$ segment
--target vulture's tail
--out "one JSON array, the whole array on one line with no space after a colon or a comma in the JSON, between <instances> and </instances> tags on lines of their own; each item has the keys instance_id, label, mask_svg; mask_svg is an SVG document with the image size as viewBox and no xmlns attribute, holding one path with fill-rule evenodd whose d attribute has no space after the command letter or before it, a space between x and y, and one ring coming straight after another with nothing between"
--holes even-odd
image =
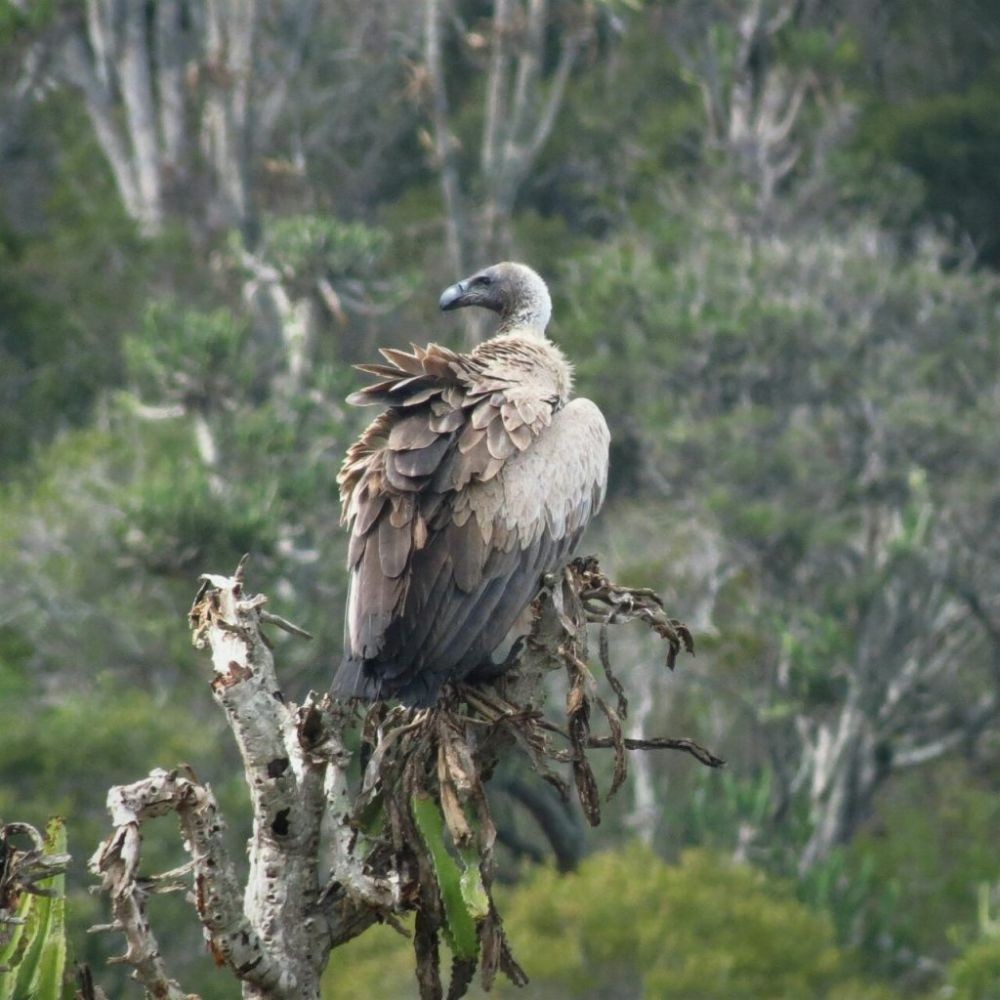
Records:
<instances>
[{"instance_id":1,"label":"vulture's tail","mask_svg":"<svg viewBox=\"0 0 1000 1000\"><path fill-rule=\"evenodd\" d=\"M345 655L333 679L330 690L331 697L343 701L356 698L366 701L389 700L398 700L408 707L416 708L431 707L437 700L440 683L432 683L437 678L418 675L401 680L393 678L392 671L387 671L385 663L377 663L357 657Z\"/></svg>"},{"instance_id":2,"label":"vulture's tail","mask_svg":"<svg viewBox=\"0 0 1000 1000\"><path fill-rule=\"evenodd\" d=\"M362 658L345 656L336 672L331 685L330 694L334 699L343 701L356 698L368 701L376 700L380 697L382 684L379 677L366 668L366 661Z\"/></svg>"}]
</instances>

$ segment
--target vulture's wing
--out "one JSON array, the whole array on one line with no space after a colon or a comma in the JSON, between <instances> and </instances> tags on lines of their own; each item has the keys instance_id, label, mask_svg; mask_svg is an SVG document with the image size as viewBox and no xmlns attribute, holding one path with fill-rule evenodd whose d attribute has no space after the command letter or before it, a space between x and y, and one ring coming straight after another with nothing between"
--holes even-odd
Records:
<instances>
[{"instance_id":1,"label":"vulture's wing","mask_svg":"<svg viewBox=\"0 0 1000 1000\"><path fill-rule=\"evenodd\" d=\"M536 593L540 575L564 560L604 498L609 432L597 407L578 398L560 410L551 377L543 370L510 376L485 357L460 355L434 345L413 352L383 351L390 364L364 367L383 380L351 397L352 402L388 405L349 451L340 475L344 521L352 527L349 560L351 582L345 633L345 656L332 688L337 697L396 697L413 704L432 704L442 683L464 676L490 656Z\"/></svg>"}]
</instances>

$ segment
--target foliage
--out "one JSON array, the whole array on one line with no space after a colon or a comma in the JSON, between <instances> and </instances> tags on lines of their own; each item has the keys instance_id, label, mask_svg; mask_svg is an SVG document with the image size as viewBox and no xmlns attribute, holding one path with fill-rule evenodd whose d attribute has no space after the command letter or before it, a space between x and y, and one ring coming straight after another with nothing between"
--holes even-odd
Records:
<instances>
[{"instance_id":1,"label":"foliage","mask_svg":"<svg viewBox=\"0 0 1000 1000\"><path fill-rule=\"evenodd\" d=\"M866 1000L892 1000L892 992L860 978L848 955L837 948L829 919L796 901L791 885L703 850L686 852L677 865L667 865L647 850L634 846L593 855L574 874L562 875L547 869L536 869L502 901L514 948L531 975L527 996L588 998L645 996L731 1000L806 996ZM325 996L366 997L377 991L401 997L410 995L407 942L388 928L361 938L333 956L325 981ZM494 989L514 996L514 987L498 982Z\"/></svg>"},{"instance_id":2,"label":"foliage","mask_svg":"<svg viewBox=\"0 0 1000 1000\"><path fill-rule=\"evenodd\" d=\"M896 107L878 108L866 125L864 142L878 150L882 157L903 164L921 180L923 185L923 216L953 224L960 236L970 238L980 258L994 266L1000 263L1000 243L996 236L1000 220L993 194L998 182L998 161L1000 146L1000 70L994 70L990 76L964 93L951 93Z\"/></svg>"},{"instance_id":3,"label":"foliage","mask_svg":"<svg viewBox=\"0 0 1000 1000\"><path fill-rule=\"evenodd\" d=\"M417 996L414 968L413 943L398 930L386 925L378 925L333 952L323 979L323 1000L368 1000L373 993L403 999ZM414 933L411 919L403 928L408 935Z\"/></svg>"},{"instance_id":4,"label":"foliage","mask_svg":"<svg viewBox=\"0 0 1000 1000\"><path fill-rule=\"evenodd\" d=\"M182 400L196 408L208 406L212 401L252 392L253 371L248 358L251 340L247 322L229 310L221 309L206 313L167 303L153 303L148 307L141 330L125 337L123 350L128 382L144 400Z\"/></svg>"},{"instance_id":5,"label":"foliage","mask_svg":"<svg viewBox=\"0 0 1000 1000\"><path fill-rule=\"evenodd\" d=\"M1000 995L1000 920L994 915L997 901L1000 897L1000 882L982 881L978 887L978 924L973 931L967 926L951 928L950 937L954 940L967 942L965 946L949 965L947 980L952 995L959 1000L996 1000Z\"/></svg>"},{"instance_id":6,"label":"foliage","mask_svg":"<svg viewBox=\"0 0 1000 1000\"><path fill-rule=\"evenodd\" d=\"M898 933L898 926L906 911L901 902L907 894L897 877L879 869L873 855L864 851L862 837L859 844L835 850L812 869L800 882L798 896L814 908L829 913L841 944L856 949L865 957L867 968L888 973L896 972L902 964L900 952L905 946Z\"/></svg>"},{"instance_id":7,"label":"foliage","mask_svg":"<svg viewBox=\"0 0 1000 1000\"><path fill-rule=\"evenodd\" d=\"M585 861L578 873L562 878L548 871L534 876L518 893L509 911L512 936L536 982L553 991L550 995L600 995L618 989L620 995L720 998L822 996L845 972L828 922L796 903L788 886L768 882L761 873L701 851L685 852L677 866L664 865L648 852L634 847L624 853L599 855ZM637 914L637 920L621 920L621 913Z\"/></svg>"},{"instance_id":8,"label":"foliage","mask_svg":"<svg viewBox=\"0 0 1000 1000\"><path fill-rule=\"evenodd\" d=\"M1000 995L1000 939L992 937L974 943L964 950L950 965L948 976L949 985L953 991L950 995L955 1000L996 1000Z\"/></svg>"},{"instance_id":9,"label":"foliage","mask_svg":"<svg viewBox=\"0 0 1000 1000\"><path fill-rule=\"evenodd\" d=\"M284 273L299 281L315 278L368 277L389 248L390 238L386 232L358 222L344 223L336 219L319 216L289 216L273 218L266 223L262 247L268 258Z\"/></svg>"},{"instance_id":10,"label":"foliage","mask_svg":"<svg viewBox=\"0 0 1000 1000\"><path fill-rule=\"evenodd\" d=\"M983 445L996 448L994 397L987 385L997 364L995 280L947 267L945 245L928 241L909 253L865 223L844 231L830 225L772 235L732 237L742 224L732 215L719 218L717 204L670 206L674 215L574 260L567 267L559 335L578 359L581 385L610 413L622 459L641 462L619 487L625 495L637 486L664 498L664 512L648 530L676 545L686 535L715 540L718 584L711 599L713 634L700 642L714 666L701 681L716 696L684 691L688 717L703 719L730 699L733 713L717 739L730 746L752 717L761 743L743 742L738 770L696 790L661 829L692 843L734 848L780 872L795 872L814 822L802 793L813 751L807 742L797 761L794 748L813 723L823 727L852 690L866 692L911 639L894 629L864 667L854 667L873 641L859 626L887 620L876 608L893 585L911 602L955 557L964 542L943 543L942 533L962 515L965 497L982 494ZM942 883L932 874L901 879L863 852L849 858L834 850L806 876L802 896L831 909L841 942L863 949L873 964L897 971L916 955L946 948L939 916L922 915L914 893L926 892L943 906ZM990 653L977 626L951 605L958 627L971 627L960 657L962 684L924 687L920 696L960 706L990 689ZM881 781L894 753L892 740L873 746L868 774ZM655 544L645 543L644 578L658 584ZM962 894L985 872L961 867L954 886ZM671 566L680 594L697 593L699 574L679 577ZM963 833L982 851L990 839L978 824ZM676 800L678 778L660 779ZM947 850L928 833L929 851ZM958 558L953 572L966 574L969 564Z\"/></svg>"},{"instance_id":11,"label":"foliage","mask_svg":"<svg viewBox=\"0 0 1000 1000\"><path fill-rule=\"evenodd\" d=\"M929 774L909 776L879 799L871 825L847 850L845 880L855 885L864 878L873 879L876 886L892 887L897 897L888 926L880 928L901 946L919 954L945 958L950 950L940 928L948 928L951 940L971 940L977 930L976 887L997 878L996 853L991 840L1000 820L1000 806L994 793L971 779L959 764L935 767ZM871 909L877 905L877 896L872 895L856 911L871 920ZM929 789L933 789L935 808L930 812L924 804Z\"/></svg>"},{"instance_id":12,"label":"foliage","mask_svg":"<svg viewBox=\"0 0 1000 1000\"><path fill-rule=\"evenodd\" d=\"M692 522L719 546L712 621L723 640L712 650L722 697L740 670L757 682L734 699L734 712L756 718L771 761L787 762L775 776L793 782L792 748L810 732L805 717L821 727L852 690L872 714L883 704L879 690L912 651L929 676L944 677L933 665L934 650L917 639L932 614L953 617L958 629L969 629L960 668L969 692L990 690L990 645L978 624L960 611L963 587L939 588L934 581L963 578L971 570L954 529L969 516L963 497L992 495L979 476L988 448L996 448L997 406L990 385L1000 349L995 321L999 289L993 277L947 269L942 244L929 240L912 253L903 253L888 235L860 222L843 232L832 226L732 238L739 218L713 215L708 205L675 206L676 218L612 242L567 266L560 335L580 363L580 383L608 412L620 448L635 440L633 482L667 501L674 532ZM873 720L868 781L878 781L902 741L881 735ZM789 786L777 784L771 802L782 812L793 805ZM954 702L959 689L949 681L932 687L943 703ZM894 587L919 614L901 616ZM760 651L748 664L747 645Z\"/></svg>"},{"instance_id":13,"label":"foliage","mask_svg":"<svg viewBox=\"0 0 1000 1000\"><path fill-rule=\"evenodd\" d=\"M86 357L69 353L66 348L72 336L72 325L60 309L45 299L25 272L26 242L7 232L0 235L0 352L3 370L0 392L4 395L0 421L0 466L25 459L41 432L50 431L57 420L80 420L86 411L90 395L84 370L87 366Z\"/></svg>"},{"instance_id":14,"label":"foliage","mask_svg":"<svg viewBox=\"0 0 1000 1000\"><path fill-rule=\"evenodd\" d=\"M56 4L56 0L41 0L33 4L27 4L17 3L12 0L0 0L0 40L5 41L10 37L16 37L17 32L30 28L37 28L44 25L52 17Z\"/></svg>"}]
</instances>

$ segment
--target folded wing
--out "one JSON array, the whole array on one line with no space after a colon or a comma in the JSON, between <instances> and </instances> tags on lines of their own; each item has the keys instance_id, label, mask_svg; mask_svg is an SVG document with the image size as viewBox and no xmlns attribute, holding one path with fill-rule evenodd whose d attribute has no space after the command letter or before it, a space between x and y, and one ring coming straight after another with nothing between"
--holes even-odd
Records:
<instances>
[{"instance_id":1,"label":"folded wing","mask_svg":"<svg viewBox=\"0 0 1000 1000\"><path fill-rule=\"evenodd\" d=\"M351 583L345 631L345 655L332 689L337 697L397 698L414 705L433 703L443 682L460 679L489 657L537 591L540 576L566 559L604 498L609 432L597 407L581 398L564 405L546 371L492 364L489 356L461 355L435 345L412 352L383 351L388 364L364 368L382 380L350 398L354 402L388 406L349 451L340 475L344 519L351 529L349 560Z\"/></svg>"}]
</instances>

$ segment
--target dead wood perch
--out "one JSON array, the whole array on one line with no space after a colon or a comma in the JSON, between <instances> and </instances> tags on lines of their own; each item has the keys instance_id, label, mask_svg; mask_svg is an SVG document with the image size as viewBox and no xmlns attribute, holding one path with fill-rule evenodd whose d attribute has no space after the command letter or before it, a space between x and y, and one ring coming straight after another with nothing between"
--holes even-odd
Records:
<instances>
[{"instance_id":1,"label":"dead wood perch","mask_svg":"<svg viewBox=\"0 0 1000 1000\"><path fill-rule=\"evenodd\" d=\"M214 672L211 688L241 752L253 813L248 884L240 886L222 837L224 822L211 790L187 768L153 771L146 779L111 789L108 799L113 829L89 863L112 901L113 922L102 929L124 933L128 947L120 959L152 995L178 1000L189 995L169 976L146 911L149 895L186 887L211 953L240 979L244 998L319 1000L320 978L332 950L377 922L397 923L397 916L415 911L417 976L422 997L443 997L438 942L446 935L454 958L448 997L462 997L478 967L486 989L499 971L521 986L528 978L513 956L491 894L496 833L484 788L501 755L522 750L538 773L568 795L570 786L554 767L567 764L588 821L600 820L600 796L587 751L611 748L616 758L609 796L622 785L630 749L680 749L713 768L723 762L688 739L627 739L621 727L628 711L624 688L610 668L606 629L638 618L664 638L673 653L692 648L688 629L666 615L656 594L612 585L593 559L576 560L557 577L549 577L535 602L533 630L515 667L489 686L450 686L434 708L413 709L376 702L365 714L310 692L300 706L282 696L262 624L272 624L298 635L303 631L265 610L266 597L245 593L245 558L231 577L205 575L190 614L194 644L210 651ZM170 812L177 814L190 862L161 877L140 874L142 825ZM568 686L563 722L545 718L542 678L551 670L567 672ZM601 658L615 702L606 701L587 663L587 622L602 624ZM349 772L359 728L364 769ZM592 733L593 712L607 720L608 734Z\"/></svg>"}]
</instances>

